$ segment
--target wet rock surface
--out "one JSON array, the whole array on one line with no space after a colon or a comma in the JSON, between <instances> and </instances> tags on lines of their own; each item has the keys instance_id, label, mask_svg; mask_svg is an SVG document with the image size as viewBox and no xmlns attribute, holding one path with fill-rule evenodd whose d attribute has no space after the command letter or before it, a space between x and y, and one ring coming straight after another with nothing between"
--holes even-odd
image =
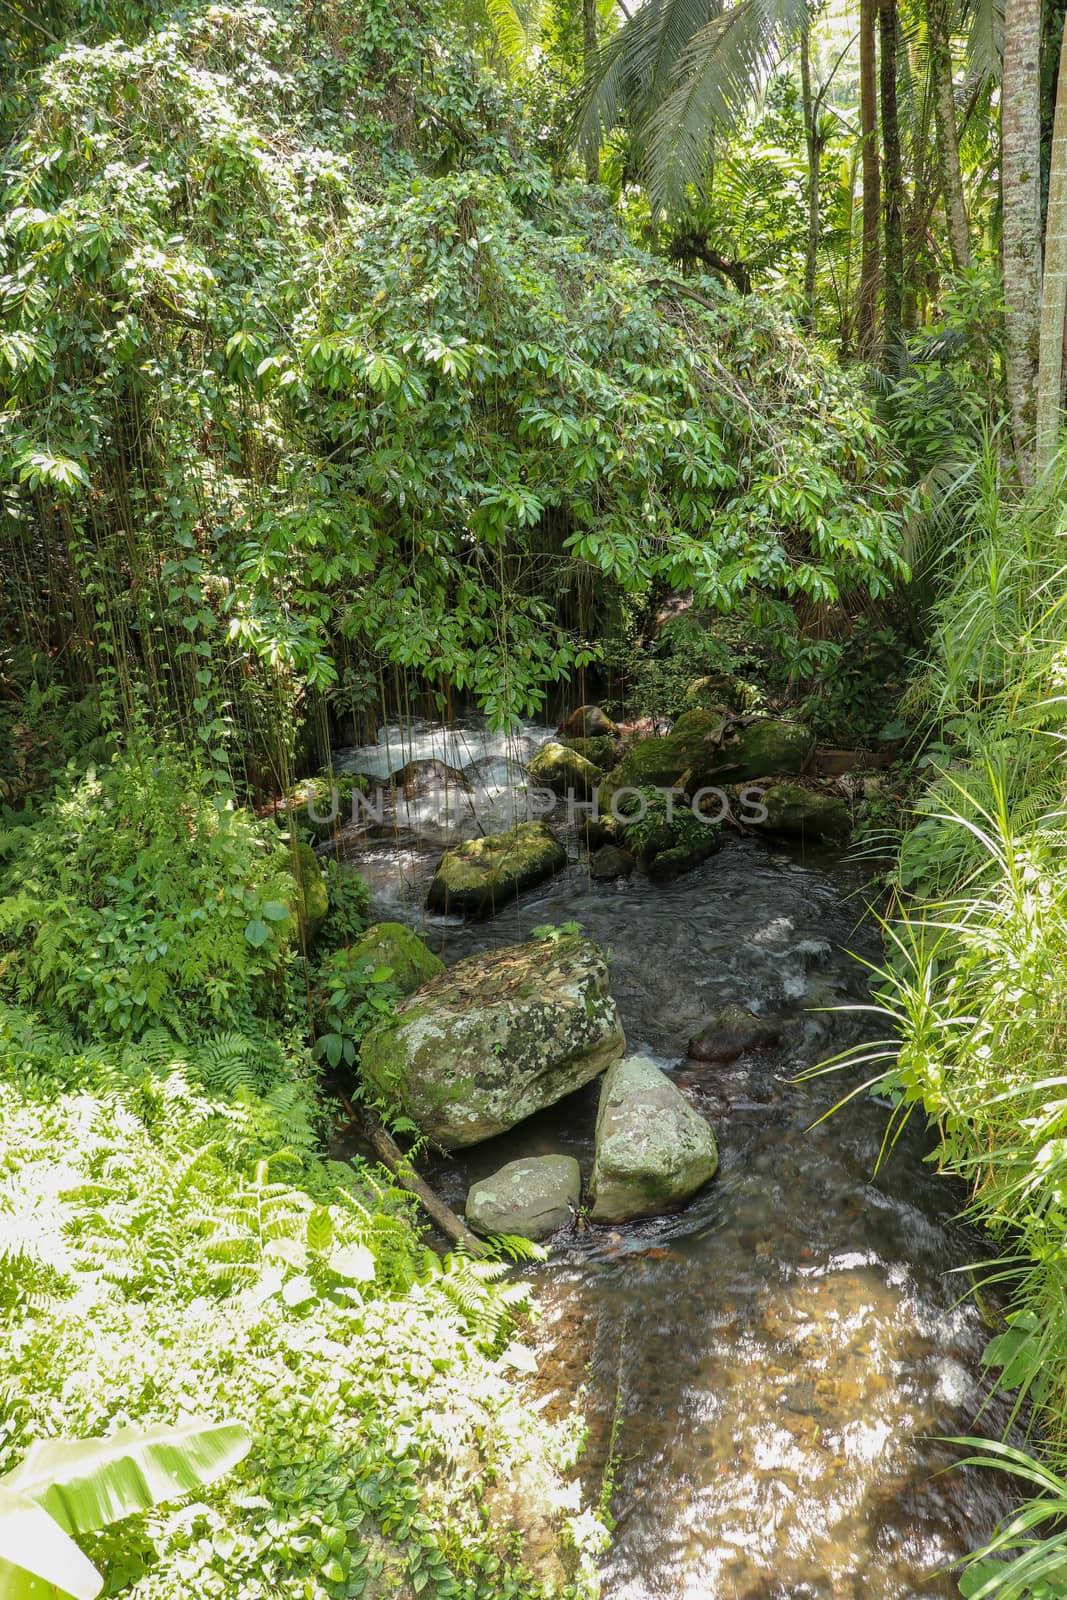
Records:
<instances>
[{"instance_id":1,"label":"wet rock surface","mask_svg":"<svg viewBox=\"0 0 1067 1600\"><path fill-rule=\"evenodd\" d=\"M545 1239L571 1224L578 1209L581 1193L581 1170L576 1160L569 1156L550 1155L525 1158L512 1162L471 1187L465 1205L465 1214L469 1227L483 1235L515 1235L536 1241Z\"/></svg>"},{"instance_id":2,"label":"wet rock surface","mask_svg":"<svg viewBox=\"0 0 1067 1600\"><path fill-rule=\"evenodd\" d=\"M617 1222L673 1211L711 1179L718 1168L718 1153L712 1131L706 1119L693 1109L675 1084L646 1056L629 1056L612 1066L604 1077L598 1110L591 1184L591 1220Z\"/></svg>"},{"instance_id":3,"label":"wet rock surface","mask_svg":"<svg viewBox=\"0 0 1067 1600\"><path fill-rule=\"evenodd\" d=\"M475 917L483 917L506 905L525 890L544 881L567 864L566 850L546 822L523 822L505 832L481 836L450 849L442 857L428 891L427 902L431 909Z\"/></svg>"}]
</instances>

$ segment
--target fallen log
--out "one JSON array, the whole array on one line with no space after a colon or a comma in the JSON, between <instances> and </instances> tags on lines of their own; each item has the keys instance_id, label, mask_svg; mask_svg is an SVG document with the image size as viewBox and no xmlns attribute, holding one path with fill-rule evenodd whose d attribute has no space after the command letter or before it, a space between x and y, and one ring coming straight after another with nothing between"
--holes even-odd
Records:
<instances>
[{"instance_id":1,"label":"fallen log","mask_svg":"<svg viewBox=\"0 0 1067 1600\"><path fill-rule=\"evenodd\" d=\"M468 1229L460 1217L443 1202L414 1170L409 1159L395 1142L377 1118L365 1108L359 1110L342 1094L341 1101L352 1123L360 1129L377 1158L394 1176L399 1186L414 1195L421 1207L443 1234L470 1255L483 1256L489 1253L488 1246Z\"/></svg>"}]
</instances>

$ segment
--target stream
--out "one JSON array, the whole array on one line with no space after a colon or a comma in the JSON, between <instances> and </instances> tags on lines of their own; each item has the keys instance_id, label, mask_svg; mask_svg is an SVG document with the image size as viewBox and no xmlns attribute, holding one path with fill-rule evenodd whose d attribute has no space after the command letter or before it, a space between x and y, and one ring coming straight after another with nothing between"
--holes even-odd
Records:
<instances>
[{"instance_id":1,"label":"stream","mask_svg":"<svg viewBox=\"0 0 1067 1600\"><path fill-rule=\"evenodd\" d=\"M443 843L430 796L352 845L348 860L372 883L375 916L411 921L447 961L526 938L538 924L574 922L611 953L611 982L631 1052L648 1052L713 1124L722 1159L719 1174L680 1214L617 1227L590 1227L554 1241L550 1261L532 1270L543 1315L538 1325L539 1393L549 1407L565 1407L583 1386L591 1433L583 1469L596 1499L616 1422L612 1543L602 1566L608 1600L888 1600L959 1595L949 1567L988 1535L1013 1502L1002 1479L968 1470L939 1471L957 1454L936 1437L1004 1428L1002 1403L989 1401L980 1355L991 1334L969 1289L984 1243L955 1217L963 1195L927 1161L931 1142L916 1117L875 1177L888 1109L864 1094L827 1120L818 1120L861 1079L854 1071L796 1081L797 1074L872 1031L862 1012L833 1016L816 1008L864 1003L866 970L851 952L877 959L876 930L862 923L862 873L847 859L734 836L698 869L665 887L634 878L592 884L572 836L568 870L484 924L426 914L421 897ZM491 812L522 782L521 764L551 730L527 726L505 741L470 723L450 731L427 723L386 730L378 746L342 752L337 765L379 778L411 759L434 758L463 769ZM427 1177L460 1212L470 1182L523 1155L565 1152L590 1171L598 1088L596 1083L495 1140L438 1160ZM786 1020L781 1045L742 1056L729 1066L685 1060L687 1038L728 1001Z\"/></svg>"}]
</instances>

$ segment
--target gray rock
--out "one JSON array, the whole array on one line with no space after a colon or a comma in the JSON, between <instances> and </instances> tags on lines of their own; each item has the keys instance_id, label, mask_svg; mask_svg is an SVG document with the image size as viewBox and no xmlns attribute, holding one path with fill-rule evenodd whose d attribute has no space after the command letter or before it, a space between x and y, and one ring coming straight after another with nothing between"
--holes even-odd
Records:
<instances>
[{"instance_id":1,"label":"gray rock","mask_svg":"<svg viewBox=\"0 0 1067 1600\"><path fill-rule=\"evenodd\" d=\"M479 954L463 960L398 1004L396 1021L370 1030L361 1047L361 1072L368 1087L410 1117L426 1135L449 1149L491 1138L591 1081L622 1055L626 1045L614 1002L608 993L607 963L597 945L573 935L556 941L535 941Z\"/></svg>"},{"instance_id":2,"label":"gray rock","mask_svg":"<svg viewBox=\"0 0 1067 1600\"><path fill-rule=\"evenodd\" d=\"M762 799L768 815L762 827L767 831L784 836L829 843L847 840L851 831L851 814L848 804L838 796L792 784L776 784L765 790Z\"/></svg>"},{"instance_id":3,"label":"gray rock","mask_svg":"<svg viewBox=\"0 0 1067 1600\"><path fill-rule=\"evenodd\" d=\"M488 1178L474 1184L468 1193L465 1210L467 1222L472 1229L483 1235L515 1235L533 1240L544 1239L569 1224L580 1202L581 1174L577 1160L563 1155L551 1155L512 1161Z\"/></svg>"},{"instance_id":4,"label":"gray rock","mask_svg":"<svg viewBox=\"0 0 1067 1600\"><path fill-rule=\"evenodd\" d=\"M609 1069L602 1088L596 1128L591 1217L596 1221L623 1221L676 1208L712 1177L719 1166L715 1137L707 1121L691 1107L673 1083L645 1056L630 1056Z\"/></svg>"}]
</instances>

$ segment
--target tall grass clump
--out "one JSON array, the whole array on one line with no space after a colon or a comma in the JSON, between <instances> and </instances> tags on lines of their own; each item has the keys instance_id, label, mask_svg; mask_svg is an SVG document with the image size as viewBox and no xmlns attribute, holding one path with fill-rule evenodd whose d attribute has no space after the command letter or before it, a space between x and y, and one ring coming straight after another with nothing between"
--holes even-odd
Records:
<instances>
[{"instance_id":1,"label":"tall grass clump","mask_svg":"<svg viewBox=\"0 0 1067 1600\"><path fill-rule=\"evenodd\" d=\"M953 551L955 575L935 607L929 663L909 692L925 733L916 823L901 844L887 929L887 959L875 982L879 1007L889 1025L885 1041L864 1054L895 1104L887 1144L917 1107L937 1126L940 1167L968 1183L971 1215L996 1239L998 1258L989 1271L1010 1296L1006 1324L984 1353L1002 1388L1016 1397L1012 1420L1033 1427L1040 1461L1010 1446L971 1442L985 1463L1017 1476L1025 1501L963 1575L963 1593L1010 1600L1067 1593L1067 902L1067 810L1064 756L1067 731L1067 506L1062 475L1014 506L996 494L976 494Z\"/></svg>"}]
</instances>

